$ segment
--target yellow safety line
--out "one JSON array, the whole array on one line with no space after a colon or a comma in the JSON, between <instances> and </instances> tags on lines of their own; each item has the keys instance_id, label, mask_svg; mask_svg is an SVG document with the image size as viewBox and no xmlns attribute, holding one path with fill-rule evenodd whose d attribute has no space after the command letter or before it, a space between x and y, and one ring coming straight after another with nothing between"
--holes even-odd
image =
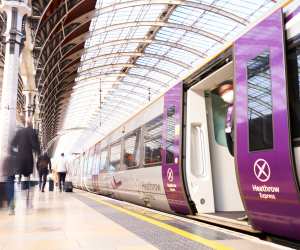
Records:
<instances>
[{"instance_id":1,"label":"yellow safety line","mask_svg":"<svg viewBox=\"0 0 300 250\"><path fill-rule=\"evenodd\" d=\"M223 250L229 250L234 248L228 247L215 241L206 239L202 237L188 232L183 230L167 224L145 216L118 206L94 197L83 195L103 205L108 206L117 210L123 213L125 213L140 220L144 221L157 226L173 233L174 233L191 240L197 242L214 249Z\"/></svg>"}]
</instances>

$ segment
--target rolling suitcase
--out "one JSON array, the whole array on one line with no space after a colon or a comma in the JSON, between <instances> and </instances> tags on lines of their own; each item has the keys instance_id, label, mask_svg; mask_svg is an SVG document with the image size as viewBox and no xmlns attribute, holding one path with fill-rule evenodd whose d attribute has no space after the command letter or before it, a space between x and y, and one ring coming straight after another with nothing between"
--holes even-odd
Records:
<instances>
[{"instance_id":1,"label":"rolling suitcase","mask_svg":"<svg viewBox=\"0 0 300 250\"><path fill-rule=\"evenodd\" d=\"M71 181L66 181L64 185L64 191L67 192L72 192L73 190L73 186Z\"/></svg>"},{"instance_id":2,"label":"rolling suitcase","mask_svg":"<svg viewBox=\"0 0 300 250\"><path fill-rule=\"evenodd\" d=\"M49 181L49 191L53 191L54 189L54 182L51 178Z\"/></svg>"}]
</instances>

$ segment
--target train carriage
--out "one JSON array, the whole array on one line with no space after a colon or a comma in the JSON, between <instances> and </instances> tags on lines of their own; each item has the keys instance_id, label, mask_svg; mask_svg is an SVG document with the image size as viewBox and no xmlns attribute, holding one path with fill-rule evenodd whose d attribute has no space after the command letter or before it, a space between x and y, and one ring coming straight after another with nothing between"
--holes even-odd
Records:
<instances>
[{"instance_id":1,"label":"train carriage","mask_svg":"<svg viewBox=\"0 0 300 250\"><path fill-rule=\"evenodd\" d=\"M300 8L296 2L273 12L257 23L227 47L180 83L174 86L163 95L131 118L73 161L74 170L71 177L75 187L102 194L161 210L174 213L197 216L206 220L235 227L239 225L295 240L300 240L300 195L299 191L300 165L300 24ZM228 81L233 81L234 99L233 105L229 105L220 97L221 86L228 85ZM246 215L248 220L241 223L240 218ZM231 131L226 131L229 122ZM232 120L228 120L229 109Z\"/></svg>"}]
</instances>

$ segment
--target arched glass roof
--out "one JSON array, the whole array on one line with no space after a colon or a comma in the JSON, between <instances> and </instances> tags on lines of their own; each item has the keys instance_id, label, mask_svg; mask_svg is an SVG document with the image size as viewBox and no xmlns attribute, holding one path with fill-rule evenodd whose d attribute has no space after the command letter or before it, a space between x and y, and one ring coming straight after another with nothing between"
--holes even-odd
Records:
<instances>
[{"instance_id":1,"label":"arched glass roof","mask_svg":"<svg viewBox=\"0 0 300 250\"><path fill-rule=\"evenodd\" d=\"M85 45L85 52L81 59L80 65L61 130L83 127L90 129L80 133L72 134L73 142L80 141L80 147L86 146L105 134L148 102L172 85L177 83L181 78L198 65L206 58L214 53L244 30L247 25L256 20L277 4L276 0L265 0L261 1L251 0L205 0L201 1L191 0L187 1L179 0L98 0L96 7L96 14L92 21L90 29L90 35ZM60 139L58 151L70 144L67 135ZM74 143L75 147L68 149L73 152L80 150Z\"/></svg>"}]
</instances>

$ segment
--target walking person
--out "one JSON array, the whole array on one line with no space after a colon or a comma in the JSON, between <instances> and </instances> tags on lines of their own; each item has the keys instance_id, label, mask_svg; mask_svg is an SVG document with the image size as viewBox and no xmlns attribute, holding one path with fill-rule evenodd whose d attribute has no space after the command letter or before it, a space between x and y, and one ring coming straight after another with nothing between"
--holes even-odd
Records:
<instances>
[{"instance_id":1,"label":"walking person","mask_svg":"<svg viewBox=\"0 0 300 250\"><path fill-rule=\"evenodd\" d=\"M27 205L29 205L29 196L30 180L30 176L33 172L33 167L34 163L33 158L33 154L34 152L39 155L40 151L40 147L37 132L32 128L32 124L31 120L27 120L27 127L22 129L18 130L12 141L11 145L12 147L12 151L16 153L16 159L17 171L16 173L24 176L27 180L24 185L27 190Z\"/></svg>"},{"instance_id":2,"label":"walking person","mask_svg":"<svg viewBox=\"0 0 300 250\"><path fill-rule=\"evenodd\" d=\"M57 169L56 169L58 176L58 183L60 192L62 192L64 188L66 175L67 173L67 162L64 156L64 153L61 153L61 157L57 164Z\"/></svg>"},{"instance_id":3,"label":"walking person","mask_svg":"<svg viewBox=\"0 0 300 250\"><path fill-rule=\"evenodd\" d=\"M42 154L44 155L39 156L37 163L37 168L39 175L39 190L42 192L44 192L44 190L46 183L47 179L47 175L52 171L51 168L51 161L47 153Z\"/></svg>"},{"instance_id":4,"label":"walking person","mask_svg":"<svg viewBox=\"0 0 300 250\"><path fill-rule=\"evenodd\" d=\"M38 154L39 156L40 152L40 149L38 137L36 131L32 128L32 124L31 121L28 121L28 126L19 130L14 137L11 144L15 152L17 152L17 157L18 173L24 176L25 177L29 177L33 172L33 167L34 163L33 158L33 154L34 152Z\"/></svg>"}]
</instances>

